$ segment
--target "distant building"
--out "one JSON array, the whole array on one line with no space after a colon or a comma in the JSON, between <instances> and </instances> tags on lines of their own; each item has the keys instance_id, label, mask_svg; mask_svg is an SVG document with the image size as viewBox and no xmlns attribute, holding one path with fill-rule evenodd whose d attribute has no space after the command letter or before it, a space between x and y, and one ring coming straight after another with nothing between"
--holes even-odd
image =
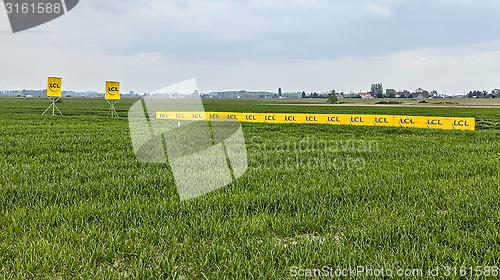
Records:
<instances>
[{"instance_id":1,"label":"distant building","mask_svg":"<svg viewBox=\"0 0 500 280\"><path fill-rule=\"evenodd\" d=\"M410 93L407 91L404 91L400 92L396 92L395 97L398 98L408 98L410 97Z\"/></svg>"},{"instance_id":2,"label":"distant building","mask_svg":"<svg viewBox=\"0 0 500 280\"><path fill-rule=\"evenodd\" d=\"M358 93L359 96L361 96L361 98L366 99L371 99L375 98L370 94L372 93Z\"/></svg>"}]
</instances>

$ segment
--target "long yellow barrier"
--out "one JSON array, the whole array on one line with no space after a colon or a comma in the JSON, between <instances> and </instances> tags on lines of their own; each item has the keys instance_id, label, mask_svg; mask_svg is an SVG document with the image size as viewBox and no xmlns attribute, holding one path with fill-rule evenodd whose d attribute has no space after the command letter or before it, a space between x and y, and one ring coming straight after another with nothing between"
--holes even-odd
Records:
<instances>
[{"instance_id":1,"label":"long yellow barrier","mask_svg":"<svg viewBox=\"0 0 500 280\"><path fill-rule=\"evenodd\" d=\"M337 114L315 114L259 113L210 112L156 112L156 119L189 120L202 120L206 121L229 120L237 120L241 122L275 123L320 124L343 125L368 126L410 127L417 128L467 130L475 130L475 118L438 117L426 116L409 116L387 115Z\"/></svg>"}]
</instances>

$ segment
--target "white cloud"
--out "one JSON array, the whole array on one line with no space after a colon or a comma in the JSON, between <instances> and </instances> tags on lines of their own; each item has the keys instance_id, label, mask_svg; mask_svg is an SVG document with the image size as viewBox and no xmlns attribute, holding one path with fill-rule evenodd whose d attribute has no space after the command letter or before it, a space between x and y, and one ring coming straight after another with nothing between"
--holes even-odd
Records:
<instances>
[{"instance_id":1,"label":"white cloud","mask_svg":"<svg viewBox=\"0 0 500 280\"><path fill-rule=\"evenodd\" d=\"M377 4L370 2L366 2L361 5L360 14L361 17L376 18L387 19L391 18L396 15L396 13L393 9Z\"/></svg>"}]
</instances>

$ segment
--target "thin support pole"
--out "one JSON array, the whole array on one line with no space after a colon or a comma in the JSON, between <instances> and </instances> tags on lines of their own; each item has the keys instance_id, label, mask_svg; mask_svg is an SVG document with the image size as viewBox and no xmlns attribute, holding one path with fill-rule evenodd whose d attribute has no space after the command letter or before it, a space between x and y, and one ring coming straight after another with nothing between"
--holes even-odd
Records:
<instances>
[{"instance_id":1,"label":"thin support pole","mask_svg":"<svg viewBox=\"0 0 500 280\"><path fill-rule=\"evenodd\" d=\"M120 101L118 100L111 100L111 103L110 101L106 101L110 104L111 108L110 106L110 113L109 111L108 116L111 115L111 117L119 117L118 112L117 114L116 110L114 106L116 102L117 103Z\"/></svg>"},{"instance_id":2,"label":"thin support pole","mask_svg":"<svg viewBox=\"0 0 500 280\"><path fill-rule=\"evenodd\" d=\"M54 117L55 115L55 110L57 110L59 114L63 116L63 115L59 109L57 108L56 103L60 98L60 96L56 101L56 98L54 97L48 97L50 101L51 99L51 104L49 106L42 114L43 116L52 106L52 112Z\"/></svg>"}]
</instances>

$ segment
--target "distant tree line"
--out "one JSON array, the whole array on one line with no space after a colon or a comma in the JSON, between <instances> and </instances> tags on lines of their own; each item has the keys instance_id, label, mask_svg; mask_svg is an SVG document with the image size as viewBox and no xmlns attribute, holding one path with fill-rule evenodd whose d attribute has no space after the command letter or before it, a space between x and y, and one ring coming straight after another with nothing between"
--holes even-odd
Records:
<instances>
[{"instance_id":1,"label":"distant tree line","mask_svg":"<svg viewBox=\"0 0 500 280\"><path fill-rule=\"evenodd\" d=\"M469 91L469 93L465 96L468 98L500 98L500 89L495 89L490 92L488 92L485 90L481 91L479 90Z\"/></svg>"},{"instance_id":2,"label":"distant tree line","mask_svg":"<svg viewBox=\"0 0 500 280\"><path fill-rule=\"evenodd\" d=\"M314 93L307 94L304 92L302 92L301 97L302 98L328 98L329 94L313 92Z\"/></svg>"},{"instance_id":3,"label":"distant tree line","mask_svg":"<svg viewBox=\"0 0 500 280\"><path fill-rule=\"evenodd\" d=\"M430 91L420 87L415 90L411 92L407 90L398 91L392 88L384 90L382 83L376 83L371 85L371 90L367 93L369 93L368 97L375 98L441 98L452 97L445 94L438 93L435 89ZM470 91L469 93L460 97L467 98L500 98L500 89L495 89L490 92L483 90L478 90ZM342 93L342 97L347 98L361 98L360 94L353 93L347 94ZM366 93L362 94L366 97Z\"/></svg>"}]
</instances>

